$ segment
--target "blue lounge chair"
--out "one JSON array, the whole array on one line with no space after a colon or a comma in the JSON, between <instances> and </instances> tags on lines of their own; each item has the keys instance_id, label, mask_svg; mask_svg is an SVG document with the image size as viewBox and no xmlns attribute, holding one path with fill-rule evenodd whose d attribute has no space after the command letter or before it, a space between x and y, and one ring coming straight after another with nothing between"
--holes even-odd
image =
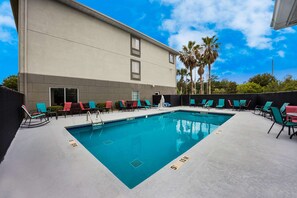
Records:
<instances>
[{"instance_id":1,"label":"blue lounge chair","mask_svg":"<svg viewBox=\"0 0 297 198\"><path fill-rule=\"evenodd\" d=\"M239 100L233 100L233 109L237 110L235 109L240 110L241 107L240 102Z\"/></svg>"},{"instance_id":2,"label":"blue lounge chair","mask_svg":"<svg viewBox=\"0 0 297 198\"><path fill-rule=\"evenodd\" d=\"M96 107L96 103L93 101L89 101L89 109L92 111L96 111L100 109Z\"/></svg>"},{"instance_id":3,"label":"blue lounge chair","mask_svg":"<svg viewBox=\"0 0 297 198\"><path fill-rule=\"evenodd\" d=\"M273 102L271 101L267 101L264 106L261 106L257 105L254 110L254 113L256 113L256 111L259 111L259 114L263 113L262 114L264 117L266 113L270 113L270 109Z\"/></svg>"},{"instance_id":4,"label":"blue lounge chair","mask_svg":"<svg viewBox=\"0 0 297 198\"><path fill-rule=\"evenodd\" d=\"M202 107L206 104L207 100L206 99L202 99L201 103L198 104L198 106L202 106Z\"/></svg>"},{"instance_id":5,"label":"blue lounge chair","mask_svg":"<svg viewBox=\"0 0 297 198\"><path fill-rule=\"evenodd\" d=\"M158 105L152 105L149 100L145 100L146 106L151 107L149 108L154 107L158 107Z\"/></svg>"},{"instance_id":6,"label":"blue lounge chair","mask_svg":"<svg viewBox=\"0 0 297 198\"><path fill-rule=\"evenodd\" d=\"M195 99L190 99L190 106L195 106Z\"/></svg>"},{"instance_id":7,"label":"blue lounge chair","mask_svg":"<svg viewBox=\"0 0 297 198\"><path fill-rule=\"evenodd\" d=\"M283 130L285 126L289 128L289 136L290 134L290 129L292 128L294 134L294 127L297 127L297 123L296 122L284 121L282 115L280 111L277 107L271 107L271 112L274 119L274 121L272 125L267 133L271 133L270 132L275 123L282 125L282 128L276 137L277 139Z\"/></svg>"},{"instance_id":8,"label":"blue lounge chair","mask_svg":"<svg viewBox=\"0 0 297 198\"><path fill-rule=\"evenodd\" d=\"M142 106L141 100L137 100L137 108L146 108L147 110L147 107L143 105Z\"/></svg>"},{"instance_id":9,"label":"blue lounge chair","mask_svg":"<svg viewBox=\"0 0 297 198\"><path fill-rule=\"evenodd\" d=\"M291 103L283 103L283 104L280 109L280 111L282 115L282 116L286 116L286 107Z\"/></svg>"},{"instance_id":10,"label":"blue lounge chair","mask_svg":"<svg viewBox=\"0 0 297 198\"><path fill-rule=\"evenodd\" d=\"M225 99L219 99L218 104L217 103L216 108L224 108L225 104Z\"/></svg>"},{"instance_id":11,"label":"blue lounge chair","mask_svg":"<svg viewBox=\"0 0 297 198\"><path fill-rule=\"evenodd\" d=\"M209 108L213 106L213 100L208 100L204 106L202 107L206 108Z\"/></svg>"}]
</instances>

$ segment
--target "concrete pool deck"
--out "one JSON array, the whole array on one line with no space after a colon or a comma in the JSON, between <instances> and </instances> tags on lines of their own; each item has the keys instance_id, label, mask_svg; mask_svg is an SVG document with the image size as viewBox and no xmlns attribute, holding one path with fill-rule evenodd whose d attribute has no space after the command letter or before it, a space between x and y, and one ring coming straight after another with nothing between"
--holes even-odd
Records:
<instances>
[{"instance_id":1,"label":"concrete pool deck","mask_svg":"<svg viewBox=\"0 0 297 198\"><path fill-rule=\"evenodd\" d=\"M210 112L235 113L233 117L200 142L183 154L191 158L179 169L175 171L169 168L177 159L167 165L133 189L127 187L77 141L78 147L72 147L68 141L73 138L64 127L75 125L86 124L86 115L61 117L57 120L51 119L50 123L42 127L29 129L20 129L12 143L3 161L0 165L0 197L10 198L19 197L107 197L245 197L297 197L297 137L289 138L286 128L277 140L275 137L281 128L279 125L275 125L269 135L267 132L272 123L269 119L258 116L248 111L244 112L210 109ZM150 114L161 113L158 109L130 112L116 112L102 115L102 119L105 121ZM205 109L194 107L177 107L164 109L162 112L183 109L181 110L208 111Z\"/></svg>"}]
</instances>

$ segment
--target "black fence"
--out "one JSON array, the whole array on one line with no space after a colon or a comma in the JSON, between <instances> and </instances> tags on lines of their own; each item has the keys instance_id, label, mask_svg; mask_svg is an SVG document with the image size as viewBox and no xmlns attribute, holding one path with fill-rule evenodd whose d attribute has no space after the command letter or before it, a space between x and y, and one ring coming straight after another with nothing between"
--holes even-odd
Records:
<instances>
[{"instance_id":1,"label":"black fence","mask_svg":"<svg viewBox=\"0 0 297 198\"><path fill-rule=\"evenodd\" d=\"M281 105L285 102L291 103L289 104L292 105L297 105L297 91L293 91L289 92L283 92L271 93L249 94L228 94L206 95L164 95L165 101L170 103L173 106L188 106L190 102L190 99L194 99L196 104L200 103L203 99L212 100L214 100L214 104L216 105L219 99L225 99L225 108L231 108L229 104L228 105L228 100L232 101L235 100L247 100L247 103L250 99L252 101L251 102L249 106L249 109L254 109L255 105L259 105L263 106L264 105L266 101L272 101L273 105L271 106L281 107ZM154 104L158 104L162 96L158 95L154 95L153 100Z\"/></svg>"},{"instance_id":2,"label":"black fence","mask_svg":"<svg viewBox=\"0 0 297 198\"><path fill-rule=\"evenodd\" d=\"M0 85L0 162L3 160L6 153L11 143L14 138L23 118L23 114L21 110L21 106L23 103L24 95L20 93L6 88Z\"/></svg>"}]
</instances>

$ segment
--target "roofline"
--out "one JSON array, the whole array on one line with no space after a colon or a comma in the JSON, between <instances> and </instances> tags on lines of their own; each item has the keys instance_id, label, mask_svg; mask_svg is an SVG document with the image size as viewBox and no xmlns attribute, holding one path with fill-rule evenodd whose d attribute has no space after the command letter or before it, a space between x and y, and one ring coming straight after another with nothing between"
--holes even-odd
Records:
<instances>
[{"instance_id":1,"label":"roofline","mask_svg":"<svg viewBox=\"0 0 297 198\"><path fill-rule=\"evenodd\" d=\"M175 55L179 55L179 52L172 48L148 36L124 24L101 13L91 8L84 5L73 0L56 0L72 8L88 15L94 17L99 20L118 28L135 36L145 40L158 46L166 50ZM10 0L13 12L16 25L18 28L18 0Z\"/></svg>"}]
</instances>

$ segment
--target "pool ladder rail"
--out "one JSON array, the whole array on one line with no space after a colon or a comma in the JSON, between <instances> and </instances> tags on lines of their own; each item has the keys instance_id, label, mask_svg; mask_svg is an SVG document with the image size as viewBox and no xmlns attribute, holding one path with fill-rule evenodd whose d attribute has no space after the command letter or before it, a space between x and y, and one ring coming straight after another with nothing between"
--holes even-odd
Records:
<instances>
[{"instance_id":1,"label":"pool ladder rail","mask_svg":"<svg viewBox=\"0 0 297 198\"><path fill-rule=\"evenodd\" d=\"M96 113L96 119L97 121L99 117L100 121L98 122L94 122L91 115L90 111L87 112L86 121L89 121L89 118L93 127L96 126L100 125L104 125L104 123L100 115L100 111L98 110Z\"/></svg>"}]
</instances>

